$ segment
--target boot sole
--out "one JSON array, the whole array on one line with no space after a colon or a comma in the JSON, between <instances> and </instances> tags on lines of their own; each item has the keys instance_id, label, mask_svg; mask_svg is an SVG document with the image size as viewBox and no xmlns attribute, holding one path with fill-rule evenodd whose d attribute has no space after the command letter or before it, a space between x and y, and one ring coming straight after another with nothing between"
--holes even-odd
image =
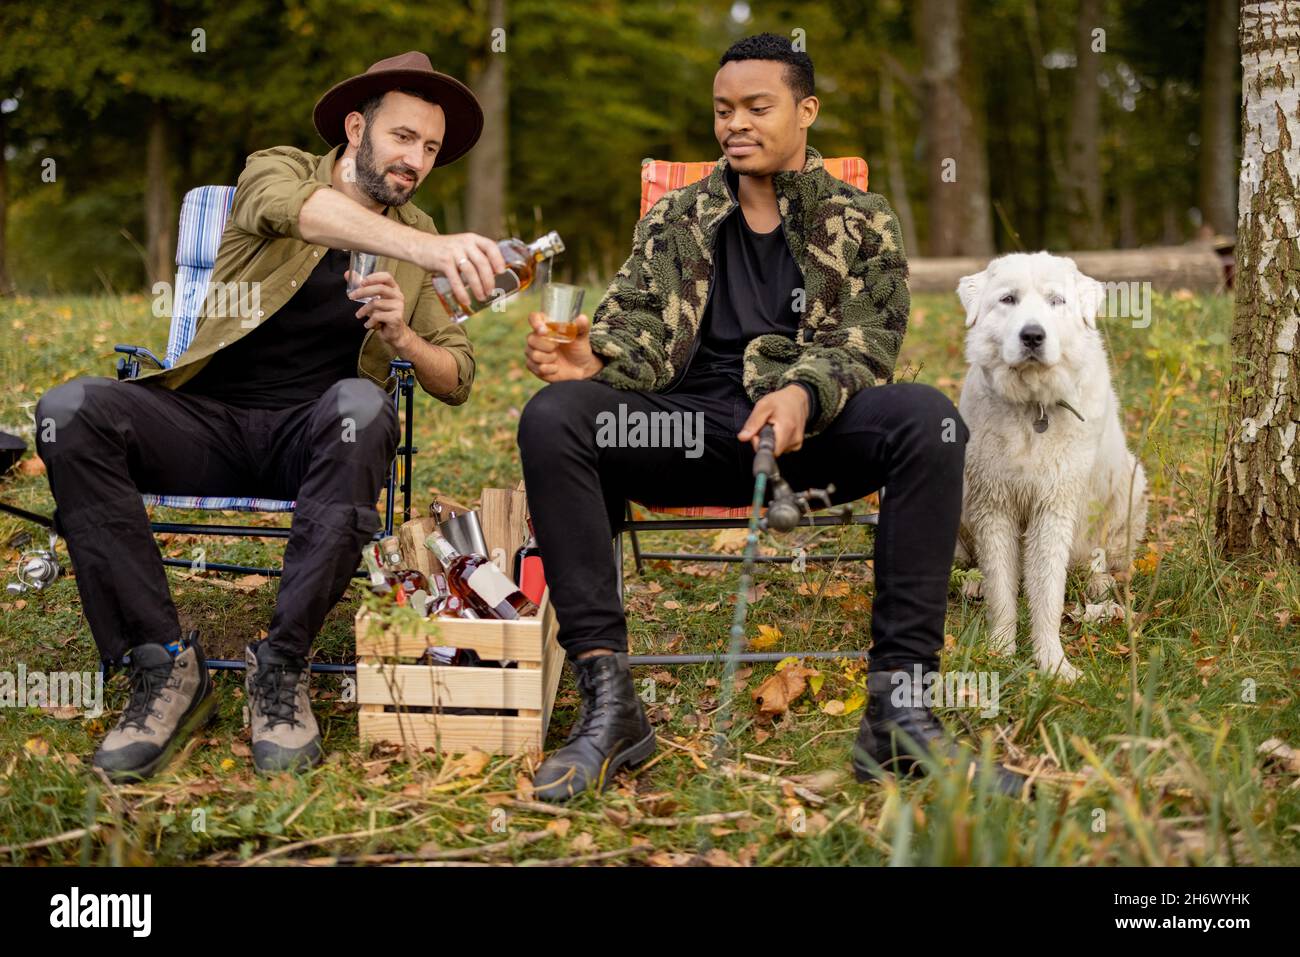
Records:
<instances>
[{"instance_id":1,"label":"boot sole","mask_svg":"<svg viewBox=\"0 0 1300 957\"><path fill-rule=\"evenodd\" d=\"M148 779L164 768L182 744L197 730L211 723L217 716L217 702L211 683L208 692L183 721L169 743L155 759L141 768L104 771L112 783L134 783Z\"/></svg>"}]
</instances>

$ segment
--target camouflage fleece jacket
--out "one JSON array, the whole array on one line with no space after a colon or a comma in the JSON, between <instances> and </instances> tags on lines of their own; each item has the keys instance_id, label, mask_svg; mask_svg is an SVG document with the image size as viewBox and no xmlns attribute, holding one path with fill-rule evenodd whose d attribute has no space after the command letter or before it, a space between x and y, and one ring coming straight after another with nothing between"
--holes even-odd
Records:
<instances>
[{"instance_id":1,"label":"camouflage fleece jacket","mask_svg":"<svg viewBox=\"0 0 1300 957\"><path fill-rule=\"evenodd\" d=\"M802 171L781 171L772 176L783 231L804 280L804 308L795 340L780 334L758 335L746 345L743 360L743 385L751 401L796 381L811 386L818 398L817 415L806 431L811 436L830 425L857 390L891 380L907 321L910 302L906 260L897 219L884 197L856 189L827 173L820 154L809 146ZM636 225L632 253L619 270L594 313L590 337L593 350L606 364L593 378L617 388L662 392L674 386L693 358L712 285L714 244L719 225L740 206L726 181L727 160L724 156L706 179L665 194Z\"/></svg>"}]
</instances>

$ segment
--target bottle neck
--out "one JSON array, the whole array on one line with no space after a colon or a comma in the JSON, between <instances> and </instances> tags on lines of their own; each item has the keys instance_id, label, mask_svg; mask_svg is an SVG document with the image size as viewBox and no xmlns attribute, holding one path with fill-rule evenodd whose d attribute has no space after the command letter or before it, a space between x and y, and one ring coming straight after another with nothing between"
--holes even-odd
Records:
<instances>
[{"instance_id":1,"label":"bottle neck","mask_svg":"<svg viewBox=\"0 0 1300 957\"><path fill-rule=\"evenodd\" d=\"M426 538L426 543L446 568L453 561L461 556L452 544L444 537L440 531L436 530Z\"/></svg>"},{"instance_id":2,"label":"bottle neck","mask_svg":"<svg viewBox=\"0 0 1300 957\"><path fill-rule=\"evenodd\" d=\"M385 580L381 567L375 553L375 544L368 544L363 550L363 558L369 572L372 583L377 584L383 584Z\"/></svg>"},{"instance_id":3,"label":"bottle neck","mask_svg":"<svg viewBox=\"0 0 1300 957\"><path fill-rule=\"evenodd\" d=\"M527 245L528 253L534 262L539 262L552 258L564 249L556 232L550 232Z\"/></svg>"}]
</instances>

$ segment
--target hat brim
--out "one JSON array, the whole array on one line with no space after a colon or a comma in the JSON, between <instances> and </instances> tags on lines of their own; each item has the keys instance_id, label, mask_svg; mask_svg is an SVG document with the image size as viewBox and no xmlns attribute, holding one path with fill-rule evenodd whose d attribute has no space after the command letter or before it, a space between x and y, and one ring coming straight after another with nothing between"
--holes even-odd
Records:
<instances>
[{"instance_id":1,"label":"hat brim","mask_svg":"<svg viewBox=\"0 0 1300 957\"><path fill-rule=\"evenodd\" d=\"M473 92L461 82L447 75L419 70L390 70L356 76L335 85L320 98L313 111L314 124L321 137L332 147L347 142L344 119L369 97L400 88L418 90L425 93L444 110L446 127L443 142L433 166L438 167L448 165L468 152L481 136L484 120L482 110Z\"/></svg>"}]
</instances>

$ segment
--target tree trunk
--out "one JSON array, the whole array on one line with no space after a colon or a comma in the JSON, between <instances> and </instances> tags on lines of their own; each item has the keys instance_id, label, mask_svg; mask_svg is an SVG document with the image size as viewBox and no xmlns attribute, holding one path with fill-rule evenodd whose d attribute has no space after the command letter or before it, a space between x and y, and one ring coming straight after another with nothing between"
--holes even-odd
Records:
<instances>
[{"instance_id":1,"label":"tree trunk","mask_svg":"<svg viewBox=\"0 0 1300 957\"><path fill-rule=\"evenodd\" d=\"M468 156L467 179L465 201L468 230L493 238L504 236L507 189L508 147L508 85L506 69L507 51L494 52L489 45L482 58L471 71L469 83L479 100L484 114L484 129L478 142ZM506 28L507 0L488 0L488 29Z\"/></svg>"},{"instance_id":2,"label":"tree trunk","mask_svg":"<svg viewBox=\"0 0 1300 957\"><path fill-rule=\"evenodd\" d=\"M1078 0L1076 27L1076 66L1068 133L1067 188L1068 230L1071 245L1077 249L1097 249L1104 245L1102 217L1102 184L1098 146L1100 134L1100 90L1098 79L1102 54L1092 51L1092 31L1101 25L1101 0Z\"/></svg>"},{"instance_id":3,"label":"tree trunk","mask_svg":"<svg viewBox=\"0 0 1300 957\"><path fill-rule=\"evenodd\" d=\"M963 35L961 44L962 56L960 85L958 91L962 124L962 155L965 169L964 180L965 209L963 234L961 248L966 255L991 256L995 253L992 204L990 192L986 138L986 114L983 96L984 81L978 72L969 37ZM959 0L956 16L960 27L964 23L965 5Z\"/></svg>"},{"instance_id":4,"label":"tree trunk","mask_svg":"<svg viewBox=\"0 0 1300 957\"><path fill-rule=\"evenodd\" d=\"M986 255L992 252L992 223L988 192L987 161L984 153L982 133L963 94L962 0L920 0L915 25L925 65L922 75L925 98L925 140L927 144L929 256Z\"/></svg>"},{"instance_id":5,"label":"tree trunk","mask_svg":"<svg viewBox=\"0 0 1300 957\"><path fill-rule=\"evenodd\" d=\"M927 256L953 256L961 253L960 242L963 218L963 183L961 179L960 97L958 87L960 60L960 29L957 17L958 0L920 0L917 24L924 65L921 78L925 89L924 132L926 145L928 226Z\"/></svg>"},{"instance_id":6,"label":"tree trunk","mask_svg":"<svg viewBox=\"0 0 1300 957\"><path fill-rule=\"evenodd\" d=\"M146 152L146 182L145 205L147 267L149 284L171 280L173 271L176 215L171 179L170 161L169 122L165 105L158 100L151 105Z\"/></svg>"},{"instance_id":7,"label":"tree trunk","mask_svg":"<svg viewBox=\"0 0 1300 957\"><path fill-rule=\"evenodd\" d=\"M1232 235L1237 225L1236 199L1237 185L1236 134L1236 80L1238 0L1208 0L1205 56L1203 66L1201 92L1201 139L1199 161L1198 201L1205 225L1211 233Z\"/></svg>"},{"instance_id":8,"label":"tree trunk","mask_svg":"<svg viewBox=\"0 0 1300 957\"><path fill-rule=\"evenodd\" d=\"M899 147L899 137L896 119L894 76L891 68L887 63L880 72L880 100L881 118L885 133L884 148L889 194L888 198L899 220L903 235L904 249L908 256L914 256L920 253L911 204L908 196L904 168Z\"/></svg>"},{"instance_id":9,"label":"tree trunk","mask_svg":"<svg viewBox=\"0 0 1300 957\"><path fill-rule=\"evenodd\" d=\"M1300 409L1300 376L1297 369L1297 334L1300 330L1300 207L1300 64L1294 50L1300 43L1300 0L1242 3L1240 33L1243 70L1242 157L1237 234L1236 299L1232 333L1233 372L1228 379L1226 449L1216 506L1217 539L1227 553L1259 550L1276 561L1300 561L1300 497L1295 450Z\"/></svg>"},{"instance_id":10,"label":"tree trunk","mask_svg":"<svg viewBox=\"0 0 1300 957\"><path fill-rule=\"evenodd\" d=\"M0 296L7 295L13 290L8 270L7 259L7 161L5 155L7 141L6 134L6 121L4 113L0 111Z\"/></svg>"}]
</instances>

